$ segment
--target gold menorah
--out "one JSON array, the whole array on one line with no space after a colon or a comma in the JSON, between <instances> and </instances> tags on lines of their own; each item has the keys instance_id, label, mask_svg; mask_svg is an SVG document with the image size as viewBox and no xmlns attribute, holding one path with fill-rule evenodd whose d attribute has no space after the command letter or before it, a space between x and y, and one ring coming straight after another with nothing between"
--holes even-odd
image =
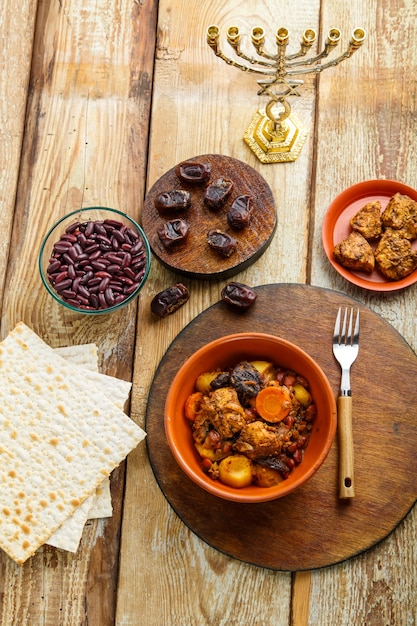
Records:
<instances>
[{"instance_id":1,"label":"gold menorah","mask_svg":"<svg viewBox=\"0 0 417 626\"><path fill-rule=\"evenodd\" d=\"M290 34L286 28L279 28L276 33L277 52L273 55L265 51L265 31L260 27L253 28L251 32L251 40L257 54L257 58L244 53L241 49L241 35L237 26L230 26L227 31L227 41L234 51L236 59L226 56L222 51L220 45L220 31L217 25L210 25L207 30L207 43L216 55L228 64L241 70L263 76L257 82L260 87L257 95L265 95L270 98L264 110L259 110L254 117L243 138L262 163L270 163L294 161L299 155L308 132L292 112L288 100L289 96L300 96L298 89L305 81L294 77L311 73L319 73L326 69L337 65L351 56L364 42L366 35L362 28L355 29L346 51L332 60L322 63L341 41L341 31L333 27L329 32L323 50L318 54L309 58L304 58L316 40L316 32L308 28L303 34L299 51L290 55L286 54ZM242 59L245 63L235 60Z\"/></svg>"}]
</instances>

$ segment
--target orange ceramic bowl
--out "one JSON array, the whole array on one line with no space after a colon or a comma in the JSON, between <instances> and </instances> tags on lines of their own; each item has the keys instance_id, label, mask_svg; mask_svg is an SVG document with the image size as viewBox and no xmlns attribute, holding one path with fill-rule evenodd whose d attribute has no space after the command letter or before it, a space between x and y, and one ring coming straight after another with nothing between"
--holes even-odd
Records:
<instances>
[{"instance_id":1,"label":"orange ceramic bowl","mask_svg":"<svg viewBox=\"0 0 417 626\"><path fill-rule=\"evenodd\" d=\"M267 501L286 496L304 484L315 474L327 457L336 433L336 405L333 391L327 378L318 364L304 351L295 345L279 337L261 333L241 333L221 337L207 344L195 352L180 368L173 380L166 399L164 419L166 436L173 456L186 475L202 488L214 495L227 500L244 503L255 503ZM317 414L309 443L305 451L304 459L292 472L289 477L276 486L270 487L261 487L254 485L242 488L234 488L212 479L200 467L201 459L193 444L191 427L184 414L184 405L187 398L194 390L195 381L199 375L210 370L221 369L233 366L243 360L268 360L279 366L293 369L308 380L311 394L317 408Z\"/></svg>"}]
</instances>

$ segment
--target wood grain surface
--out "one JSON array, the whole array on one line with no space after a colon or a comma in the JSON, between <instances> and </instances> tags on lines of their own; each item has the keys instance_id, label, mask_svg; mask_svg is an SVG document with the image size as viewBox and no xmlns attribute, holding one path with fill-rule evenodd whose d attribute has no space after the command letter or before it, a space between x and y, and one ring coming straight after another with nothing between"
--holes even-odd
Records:
<instances>
[{"instance_id":1,"label":"wood grain surface","mask_svg":"<svg viewBox=\"0 0 417 626\"><path fill-rule=\"evenodd\" d=\"M142 226L155 255L162 264L173 271L191 278L210 280L218 280L233 276L253 263L264 253L271 241L276 228L276 214L274 197L269 186L263 177L253 168L240 160L222 155L196 155L186 161L204 163L210 166L210 179L204 184L196 185L184 184L176 175L176 165L163 175L152 187L146 197L142 212ZM188 192L191 198L191 207L185 211L158 211L155 206L155 200L160 194L180 188ZM158 232L165 222L177 218L185 219L189 229L186 240L167 249L162 245ZM236 198L243 195L249 196L251 200L251 216L249 225L238 231L230 227L227 220L227 214ZM222 178L232 181L233 185L230 195L222 207L215 211L208 208L204 200L207 186ZM227 259L207 244L207 233L212 230L218 230L232 236L236 241L236 249Z\"/></svg>"},{"instance_id":2,"label":"wood grain surface","mask_svg":"<svg viewBox=\"0 0 417 626\"><path fill-rule=\"evenodd\" d=\"M153 320L148 307L154 295L180 278L156 259L139 301L117 316L93 321L65 314L47 298L36 270L38 243L52 221L79 206L112 205L140 219L144 198L155 182L176 164L195 155L218 154L236 158L254 168L267 181L275 200L278 226L263 256L236 275L236 279L254 286L281 283L314 285L350 295L394 327L416 352L415 286L394 294L372 293L348 284L329 264L321 244L321 227L327 207L342 190L365 179L386 178L416 187L417 144L415 137L417 82L413 79L417 66L417 7L414 0L382 0L378 2L323 0L240 1L128 0L36 0L17 3L6 0L0 6L2 76L0 94L0 126L2 165L0 203L0 263L1 339L21 319L54 346L94 341L98 344L102 371L134 381L130 415L143 427L150 388L160 362L173 340L193 319L219 300L225 280L184 279L191 293L189 303L164 321ZM44 548L20 569L2 554L0 558L0 625L133 626L195 626L284 626L417 624L417 510L415 506L393 532L371 549L333 566L291 573L247 564L210 546L186 526L167 501L154 476L145 445L135 451L112 478L114 518L87 526L77 555ZM319 36L313 54L322 48L329 29L335 26L343 31L338 53L346 48L352 30L360 25L367 31L367 42L352 58L317 75L306 75L298 97L291 100L294 111L310 132L297 162L262 166L243 141L243 135L257 109L266 103L254 76L236 69L216 58L206 44L206 28L218 23L224 49L229 53L224 31L237 24L248 44L252 26L262 26L272 51L276 29L284 25L290 32L289 52L295 52L305 28L314 28ZM406 393L414 394L411 380Z\"/></svg>"},{"instance_id":3,"label":"wood grain surface","mask_svg":"<svg viewBox=\"0 0 417 626\"><path fill-rule=\"evenodd\" d=\"M212 306L192 321L177 337L162 360L151 388L146 419L147 443L151 463L161 489L180 518L200 537L214 547L236 558L259 566L292 571L325 567L353 556L371 547L393 530L408 512L417 498L417 488L412 477L417 469L415 419L417 392L409 388L408 380L417 376L417 357L398 333L367 307L359 306L361 314L360 351L351 373L352 397L354 409L353 428L354 433L356 497L348 503L338 498L338 445L336 440L326 462L310 482L290 495L271 502L253 505L231 503L208 494L189 479L177 465L168 446L161 417L170 383L179 367L197 349L209 341L234 332L265 332L275 334L300 346L316 360L328 377L337 398L340 382L340 368L333 357L331 343L334 321L339 307L358 306L358 301L336 292L305 285L267 285L256 289L258 297L254 306L244 314L231 310L222 302ZM396 394L392 393L392 380L396 379ZM400 466L394 459L401 459Z\"/></svg>"}]
</instances>

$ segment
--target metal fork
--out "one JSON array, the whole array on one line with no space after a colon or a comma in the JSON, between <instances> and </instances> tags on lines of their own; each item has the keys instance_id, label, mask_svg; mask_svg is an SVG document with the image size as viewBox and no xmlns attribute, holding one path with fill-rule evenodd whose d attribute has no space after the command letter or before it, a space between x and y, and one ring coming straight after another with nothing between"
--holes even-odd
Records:
<instances>
[{"instance_id":1,"label":"metal fork","mask_svg":"<svg viewBox=\"0 0 417 626\"><path fill-rule=\"evenodd\" d=\"M360 313L358 308L355 323L354 322L354 309L345 309L342 323L342 308L339 308L335 323L333 341L333 352L342 369L340 392L338 399L338 433L340 453L339 476L339 498L351 498L355 496L354 483L354 457L352 427L352 401L350 385L350 369L357 357L359 350L359 339Z\"/></svg>"}]
</instances>

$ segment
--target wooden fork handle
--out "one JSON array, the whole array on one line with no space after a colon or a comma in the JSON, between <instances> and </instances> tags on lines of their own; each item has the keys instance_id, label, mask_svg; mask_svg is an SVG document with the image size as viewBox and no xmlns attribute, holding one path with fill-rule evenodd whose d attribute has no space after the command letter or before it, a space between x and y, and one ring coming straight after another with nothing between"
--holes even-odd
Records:
<instances>
[{"instance_id":1,"label":"wooden fork handle","mask_svg":"<svg viewBox=\"0 0 417 626\"><path fill-rule=\"evenodd\" d=\"M339 451L339 497L345 499L355 497L354 482L354 456L352 426L352 396L339 396L338 401L338 429Z\"/></svg>"}]
</instances>

